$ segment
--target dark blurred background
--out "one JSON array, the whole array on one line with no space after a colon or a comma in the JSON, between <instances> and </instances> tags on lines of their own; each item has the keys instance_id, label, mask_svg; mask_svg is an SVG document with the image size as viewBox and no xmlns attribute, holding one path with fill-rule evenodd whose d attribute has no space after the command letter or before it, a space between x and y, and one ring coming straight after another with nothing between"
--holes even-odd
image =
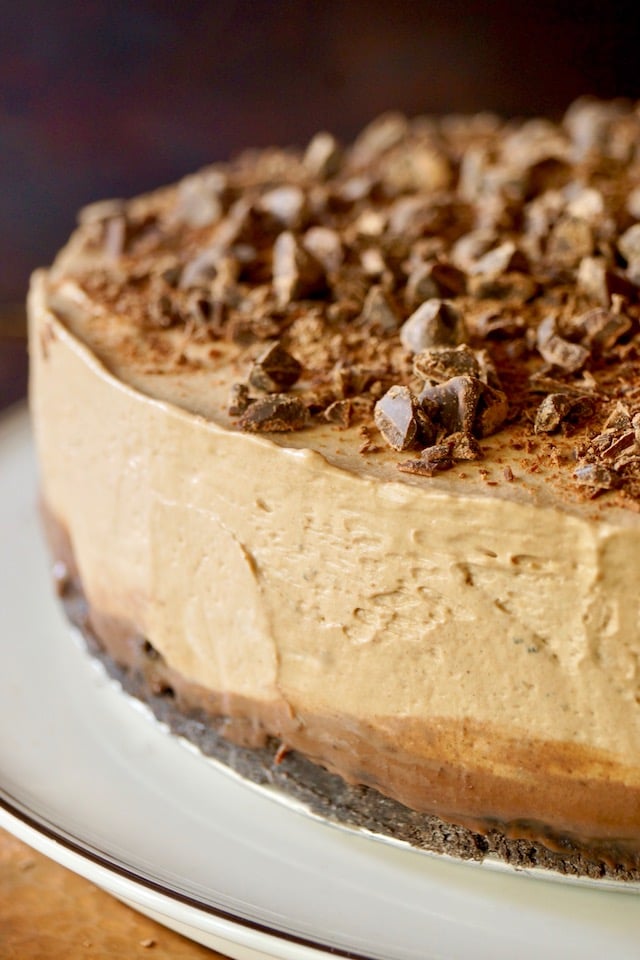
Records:
<instances>
[{"instance_id":1,"label":"dark blurred background","mask_svg":"<svg viewBox=\"0 0 640 960\"><path fill-rule=\"evenodd\" d=\"M408 113L495 110L510 116L543 113L559 117L573 97L583 94L640 97L640 39L638 3L566 2L508 2L380 0L80 0L60 4L49 0L1 1L0 6L0 303L22 301L31 269L49 261L72 227L76 208L95 198L131 194L171 180L212 160L225 158L247 145L304 144L316 129L327 128L346 140L379 111L396 107Z\"/></svg>"}]
</instances>

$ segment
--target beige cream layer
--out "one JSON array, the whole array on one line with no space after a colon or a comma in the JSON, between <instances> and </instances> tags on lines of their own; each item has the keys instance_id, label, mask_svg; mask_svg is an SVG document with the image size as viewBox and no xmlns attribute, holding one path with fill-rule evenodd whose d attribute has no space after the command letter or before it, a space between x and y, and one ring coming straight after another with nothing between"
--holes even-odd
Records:
<instances>
[{"instance_id":1,"label":"beige cream layer","mask_svg":"<svg viewBox=\"0 0 640 960\"><path fill-rule=\"evenodd\" d=\"M30 300L33 412L43 494L49 509L69 531L82 581L92 607L136 625L180 674L215 691L286 706L288 711L368 724L391 743L399 726L417 733L406 747L418 760L432 756L434 739L423 736L423 730L458 730L444 740L448 761L517 779L521 759L473 732L491 727L510 740L541 741L589 748L568 772L566 750L548 758L549 770L640 786L640 642L638 578L640 521L637 515L612 513L609 520L592 520L587 509L554 509L523 488L489 488L447 479L384 478L352 456L346 469L329 462L323 433L317 443L325 454L238 432L129 386L111 372L69 329L49 308L46 273L35 277ZM294 441L314 444L315 433L309 430Z\"/></svg>"}]
</instances>

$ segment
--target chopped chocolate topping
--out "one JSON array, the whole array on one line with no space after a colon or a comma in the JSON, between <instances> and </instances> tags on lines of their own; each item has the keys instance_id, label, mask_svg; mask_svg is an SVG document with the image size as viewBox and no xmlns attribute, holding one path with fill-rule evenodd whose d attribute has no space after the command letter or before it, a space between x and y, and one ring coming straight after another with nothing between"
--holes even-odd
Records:
<instances>
[{"instance_id":1,"label":"chopped chocolate topping","mask_svg":"<svg viewBox=\"0 0 640 960\"><path fill-rule=\"evenodd\" d=\"M571 343L558 334L555 316L549 315L540 324L537 331L537 346L541 355L546 362L572 373L576 372L582 368L590 357L589 350L579 344Z\"/></svg>"},{"instance_id":2,"label":"chopped chocolate topping","mask_svg":"<svg viewBox=\"0 0 640 960\"><path fill-rule=\"evenodd\" d=\"M324 417L328 422L336 424L345 429L351 424L352 406L351 400L345 399L335 401L324 409Z\"/></svg>"},{"instance_id":3,"label":"chopped chocolate topping","mask_svg":"<svg viewBox=\"0 0 640 960\"><path fill-rule=\"evenodd\" d=\"M608 468L600 464L591 462L578 466L573 474L578 483L584 486L592 488L594 492L604 491L613 489L618 485L618 481L614 473Z\"/></svg>"},{"instance_id":4,"label":"chopped chocolate topping","mask_svg":"<svg viewBox=\"0 0 640 960\"><path fill-rule=\"evenodd\" d=\"M417 399L411 392L407 386L392 386L386 394L376 403L374 416L376 425L389 445L400 452L416 446L425 433L434 433L429 422L421 409Z\"/></svg>"},{"instance_id":5,"label":"chopped chocolate topping","mask_svg":"<svg viewBox=\"0 0 640 960\"><path fill-rule=\"evenodd\" d=\"M405 293L405 300L409 309L414 309L426 300L461 295L466 291L466 275L454 265L438 262L429 262L427 263L418 263L412 270L408 278Z\"/></svg>"},{"instance_id":6,"label":"chopped chocolate topping","mask_svg":"<svg viewBox=\"0 0 640 960\"><path fill-rule=\"evenodd\" d=\"M228 412L230 416L241 416L247 409L251 401L249 395L249 390L247 385L242 383L237 383L232 385L228 403Z\"/></svg>"},{"instance_id":7,"label":"chopped chocolate topping","mask_svg":"<svg viewBox=\"0 0 640 960\"><path fill-rule=\"evenodd\" d=\"M295 229L300 227L305 213L305 196L300 187L284 185L270 190L262 195L257 206L258 210L271 218L275 225L289 229Z\"/></svg>"},{"instance_id":8,"label":"chopped chocolate topping","mask_svg":"<svg viewBox=\"0 0 640 960\"><path fill-rule=\"evenodd\" d=\"M631 329L632 323L628 316L601 308L594 308L574 318L571 322L572 329L579 335L585 346L597 355L605 353L616 344L619 339Z\"/></svg>"},{"instance_id":9,"label":"chopped chocolate topping","mask_svg":"<svg viewBox=\"0 0 640 960\"><path fill-rule=\"evenodd\" d=\"M374 333L385 335L397 331L400 324L400 320L394 306L384 288L378 285L374 285L370 289L365 299L362 310L361 319Z\"/></svg>"},{"instance_id":10,"label":"chopped chocolate topping","mask_svg":"<svg viewBox=\"0 0 640 960\"><path fill-rule=\"evenodd\" d=\"M433 477L437 472L451 469L454 463L452 452L454 444L448 441L427 448L422 451L419 458L401 461L396 465L401 472L422 476Z\"/></svg>"},{"instance_id":11,"label":"chopped chocolate topping","mask_svg":"<svg viewBox=\"0 0 640 960\"><path fill-rule=\"evenodd\" d=\"M636 295L636 285L629 279L619 272L609 267L605 258L600 256L596 257L589 256L583 259L580 263L577 275L577 284L578 290L596 302L606 307L610 304L614 293L634 299Z\"/></svg>"},{"instance_id":12,"label":"chopped chocolate topping","mask_svg":"<svg viewBox=\"0 0 640 960\"><path fill-rule=\"evenodd\" d=\"M501 390L495 388L488 384L481 382L480 390L473 427L474 436L482 438L492 435L502 427L507 417L509 408L507 395Z\"/></svg>"},{"instance_id":13,"label":"chopped chocolate topping","mask_svg":"<svg viewBox=\"0 0 640 960\"><path fill-rule=\"evenodd\" d=\"M476 439L468 433L462 432L450 434L447 440L451 445L451 455L453 459L457 461L464 460L470 461L477 460L482 458L482 448Z\"/></svg>"},{"instance_id":14,"label":"chopped chocolate topping","mask_svg":"<svg viewBox=\"0 0 640 960\"><path fill-rule=\"evenodd\" d=\"M273 284L279 306L284 307L293 300L316 294L326 288L325 273L321 263L303 247L292 232L284 231L277 237L273 249Z\"/></svg>"},{"instance_id":15,"label":"chopped chocolate topping","mask_svg":"<svg viewBox=\"0 0 640 960\"><path fill-rule=\"evenodd\" d=\"M508 272L517 271L527 273L529 266L526 256L518 249L513 241L506 241L487 252L472 264L470 272L474 274L479 274L486 278L494 279Z\"/></svg>"},{"instance_id":16,"label":"chopped chocolate topping","mask_svg":"<svg viewBox=\"0 0 640 960\"><path fill-rule=\"evenodd\" d=\"M640 223L635 223L624 232L619 238L617 244L618 249L627 262L632 262L640 259Z\"/></svg>"},{"instance_id":17,"label":"chopped chocolate topping","mask_svg":"<svg viewBox=\"0 0 640 960\"><path fill-rule=\"evenodd\" d=\"M570 268L577 267L583 257L587 257L593 252L594 246L593 230L587 221L573 216L565 216L560 219L552 229L548 239L547 252L548 261L561 267Z\"/></svg>"},{"instance_id":18,"label":"chopped chocolate topping","mask_svg":"<svg viewBox=\"0 0 640 960\"><path fill-rule=\"evenodd\" d=\"M432 420L444 429L446 435L461 433L472 434L482 383L477 378L466 375L453 377L435 386L425 386L419 397L420 402Z\"/></svg>"},{"instance_id":19,"label":"chopped chocolate topping","mask_svg":"<svg viewBox=\"0 0 640 960\"><path fill-rule=\"evenodd\" d=\"M331 133L318 133L303 151L267 149L198 171L174 186L129 202L114 200L84 208L79 218L78 248L88 253L74 264L74 280L125 326L140 328L157 363L185 364L200 346L205 367L231 348L239 382L227 404L243 431L296 430L315 423L372 428L376 422L391 447L441 449L402 469L425 475L481 452L476 441L509 425L514 445L538 433L557 475L573 476L586 491L620 490L623 496L640 498L640 459L634 418L640 413L640 186L636 145L640 140L638 105L579 100L560 123L501 121L498 117L409 119L391 112L370 123L351 147L341 148ZM602 424L619 403L629 412L624 429ZM577 448L574 462L562 447L569 435ZM270 395L251 399L249 389ZM526 469L542 469L540 458Z\"/></svg>"},{"instance_id":20,"label":"chopped chocolate topping","mask_svg":"<svg viewBox=\"0 0 640 960\"><path fill-rule=\"evenodd\" d=\"M553 393L547 395L540 405L536 414L534 429L536 433L552 433L559 429L563 423L569 420L577 421L592 414L594 410L595 404L592 398L577 396L565 393Z\"/></svg>"},{"instance_id":21,"label":"chopped chocolate topping","mask_svg":"<svg viewBox=\"0 0 640 960\"><path fill-rule=\"evenodd\" d=\"M178 186L177 203L175 214L175 218L193 228L200 228L209 226L217 222L221 218L223 211L221 195L225 187L225 178L220 171L203 172L199 175L194 175L184 178Z\"/></svg>"},{"instance_id":22,"label":"chopped chocolate topping","mask_svg":"<svg viewBox=\"0 0 640 960\"><path fill-rule=\"evenodd\" d=\"M466 343L456 347L433 347L422 351L414 356L413 365L414 373L426 381L432 381L440 383L460 375L467 375L479 378L481 374L481 366L476 353Z\"/></svg>"},{"instance_id":23,"label":"chopped chocolate topping","mask_svg":"<svg viewBox=\"0 0 640 960\"><path fill-rule=\"evenodd\" d=\"M444 346L455 346L467 340L467 332L461 314L451 302L434 298L422 304L408 319L403 325L400 332L401 341L406 350L416 354L431 347Z\"/></svg>"},{"instance_id":24,"label":"chopped chocolate topping","mask_svg":"<svg viewBox=\"0 0 640 960\"><path fill-rule=\"evenodd\" d=\"M319 132L311 140L304 155L303 162L311 175L321 180L327 179L338 172L341 161L341 150L337 141L329 132Z\"/></svg>"},{"instance_id":25,"label":"chopped chocolate topping","mask_svg":"<svg viewBox=\"0 0 640 960\"><path fill-rule=\"evenodd\" d=\"M276 341L271 343L259 354L254 363L249 376L249 381L251 385L268 393L276 393L288 389L296 383L302 371L302 365L284 348L280 342Z\"/></svg>"},{"instance_id":26,"label":"chopped chocolate topping","mask_svg":"<svg viewBox=\"0 0 640 960\"><path fill-rule=\"evenodd\" d=\"M300 429L308 424L308 413L305 405L299 397L285 395L273 395L251 402L239 420L239 425L241 429L247 432L267 433L272 432L286 432Z\"/></svg>"}]
</instances>

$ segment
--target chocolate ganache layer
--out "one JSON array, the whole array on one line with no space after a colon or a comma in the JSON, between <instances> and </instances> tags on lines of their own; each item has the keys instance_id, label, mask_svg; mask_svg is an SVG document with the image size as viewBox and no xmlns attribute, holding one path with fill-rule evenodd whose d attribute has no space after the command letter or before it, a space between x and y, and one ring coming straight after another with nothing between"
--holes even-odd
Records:
<instances>
[{"instance_id":1,"label":"chocolate ganache layer","mask_svg":"<svg viewBox=\"0 0 640 960\"><path fill-rule=\"evenodd\" d=\"M556 125L543 121L508 123L489 117L406 120L395 114L377 120L345 151L327 134L318 135L303 154L273 150L244 156L137 200L93 205L51 269L35 274L30 298L32 403L43 496L55 557L66 565L87 634L124 682L188 735L198 724L260 756L264 775L284 782L293 763L311 770L328 794L326 813L365 796L370 824L384 833L387 809L400 836L439 850L449 823L453 850L466 856L491 852L590 874L636 875L640 854L640 515L640 388L637 381L640 264L640 119L634 105L581 101Z\"/></svg>"}]
</instances>

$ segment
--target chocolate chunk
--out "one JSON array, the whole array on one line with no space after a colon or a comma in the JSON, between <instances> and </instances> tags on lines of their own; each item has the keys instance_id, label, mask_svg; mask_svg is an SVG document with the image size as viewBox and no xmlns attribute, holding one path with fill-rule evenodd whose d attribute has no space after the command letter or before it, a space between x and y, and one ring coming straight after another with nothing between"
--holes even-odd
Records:
<instances>
[{"instance_id":1,"label":"chocolate chunk","mask_svg":"<svg viewBox=\"0 0 640 960\"><path fill-rule=\"evenodd\" d=\"M446 435L457 433L472 434L478 402L483 384L475 377L463 375L454 377L436 386L425 386L418 398L421 405L431 420L444 429Z\"/></svg>"},{"instance_id":2,"label":"chocolate chunk","mask_svg":"<svg viewBox=\"0 0 640 960\"><path fill-rule=\"evenodd\" d=\"M490 299L514 301L517 305L522 305L534 297L538 289L538 284L532 276L523 273L511 272L495 278L488 278L482 275L473 276L468 279L468 291L470 295L478 299Z\"/></svg>"},{"instance_id":3,"label":"chocolate chunk","mask_svg":"<svg viewBox=\"0 0 640 960\"><path fill-rule=\"evenodd\" d=\"M414 353L436 346L455 346L467 340L468 333L462 316L455 306L448 301L434 298L422 304L408 319L403 325L400 331L400 339L405 349Z\"/></svg>"},{"instance_id":4,"label":"chocolate chunk","mask_svg":"<svg viewBox=\"0 0 640 960\"><path fill-rule=\"evenodd\" d=\"M77 216L77 220L80 225L85 225L103 222L121 217L126 217L126 202L121 199L107 199L86 205L80 209Z\"/></svg>"},{"instance_id":5,"label":"chocolate chunk","mask_svg":"<svg viewBox=\"0 0 640 960\"><path fill-rule=\"evenodd\" d=\"M386 264L380 250L375 247L367 247L362 252L360 256L360 260L364 273L369 277L379 277L386 271Z\"/></svg>"},{"instance_id":6,"label":"chocolate chunk","mask_svg":"<svg viewBox=\"0 0 640 960\"><path fill-rule=\"evenodd\" d=\"M489 308L473 316L473 328L476 335L481 338L516 338L524 332L526 326L522 317L509 315L506 311Z\"/></svg>"},{"instance_id":7,"label":"chocolate chunk","mask_svg":"<svg viewBox=\"0 0 640 960\"><path fill-rule=\"evenodd\" d=\"M347 399L337 400L330 404L323 412L324 419L331 423L333 423L344 429L350 425L352 413L352 405L351 401Z\"/></svg>"},{"instance_id":8,"label":"chocolate chunk","mask_svg":"<svg viewBox=\"0 0 640 960\"><path fill-rule=\"evenodd\" d=\"M474 437L468 433L461 432L450 435L447 439L448 443L451 444L451 455L454 460L471 461L481 459L483 455L481 446Z\"/></svg>"},{"instance_id":9,"label":"chocolate chunk","mask_svg":"<svg viewBox=\"0 0 640 960\"><path fill-rule=\"evenodd\" d=\"M287 432L300 429L306 425L308 420L307 408L300 398L284 394L280 395L276 394L253 401L248 407L239 420L239 427L246 432L266 433L273 432Z\"/></svg>"},{"instance_id":10,"label":"chocolate chunk","mask_svg":"<svg viewBox=\"0 0 640 960\"><path fill-rule=\"evenodd\" d=\"M592 398L575 396L571 394L553 393L545 397L537 410L534 427L535 433L552 433L559 429L565 421L577 421L593 413L595 404Z\"/></svg>"},{"instance_id":11,"label":"chocolate chunk","mask_svg":"<svg viewBox=\"0 0 640 960\"><path fill-rule=\"evenodd\" d=\"M208 288L216 276L221 258L220 252L218 248L207 247L196 256L185 264L179 282L180 288L187 289L197 287Z\"/></svg>"},{"instance_id":12,"label":"chocolate chunk","mask_svg":"<svg viewBox=\"0 0 640 960\"><path fill-rule=\"evenodd\" d=\"M625 231L618 239L618 249L626 261L633 260L637 260L640 255L640 223L634 223L632 227Z\"/></svg>"},{"instance_id":13,"label":"chocolate chunk","mask_svg":"<svg viewBox=\"0 0 640 960\"><path fill-rule=\"evenodd\" d=\"M578 266L581 260L592 253L594 248L594 239L592 227L587 221L576 217L562 216L552 229L548 239L547 248L547 258L552 264L570 269Z\"/></svg>"},{"instance_id":14,"label":"chocolate chunk","mask_svg":"<svg viewBox=\"0 0 640 960\"><path fill-rule=\"evenodd\" d=\"M397 469L405 473L429 477L434 476L437 472L451 469L454 464L452 453L452 443L446 442L428 447L422 450L419 458L401 461L397 463Z\"/></svg>"},{"instance_id":15,"label":"chocolate chunk","mask_svg":"<svg viewBox=\"0 0 640 960\"><path fill-rule=\"evenodd\" d=\"M465 343L457 347L434 347L422 351L414 356L413 367L415 374L423 379L441 383L456 376L467 375L480 378L480 366L476 353Z\"/></svg>"},{"instance_id":16,"label":"chocolate chunk","mask_svg":"<svg viewBox=\"0 0 640 960\"><path fill-rule=\"evenodd\" d=\"M440 262L432 262L428 263L418 263L410 272L405 290L405 302L409 308L414 309L420 304L429 299L463 295L466 290L466 277L464 273L452 264Z\"/></svg>"},{"instance_id":17,"label":"chocolate chunk","mask_svg":"<svg viewBox=\"0 0 640 960\"><path fill-rule=\"evenodd\" d=\"M522 251L518 249L514 241L507 241L483 254L473 265L470 270L471 273L494 279L508 272L528 272L529 268L528 260Z\"/></svg>"},{"instance_id":18,"label":"chocolate chunk","mask_svg":"<svg viewBox=\"0 0 640 960\"><path fill-rule=\"evenodd\" d=\"M579 484L592 488L595 493L615 489L619 484L619 479L612 470L599 463L588 462L577 467L574 473L574 478Z\"/></svg>"},{"instance_id":19,"label":"chocolate chunk","mask_svg":"<svg viewBox=\"0 0 640 960\"><path fill-rule=\"evenodd\" d=\"M383 186L392 196L402 193L419 192L428 193L447 189L451 181L451 167L445 155L428 145L413 145L409 147L403 145L401 149L390 151L381 163L381 178Z\"/></svg>"},{"instance_id":20,"label":"chocolate chunk","mask_svg":"<svg viewBox=\"0 0 640 960\"><path fill-rule=\"evenodd\" d=\"M390 111L379 116L363 129L354 142L351 152L352 161L357 165L369 165L381 155L399 143L408 132L408 122L405 116L398 112Z\"/></svg>"},{"instance_id":21,"label":"chocolate chunk","mask_svg":"<svg viewBox=\"0 0 640 960\"><path fill-rule=\"evenodd\" d=\"M236 383L231 386L228 403L228 414L231 416L241 416L247 409L251 401L249 395L249 390L247 385L243 383Z\"/></svg>"},{"instance_id":22,"label":"chocolate chunk","mask_svg":"<svg viewBox=\"0 0 640 960\"><path fill-rule=\"evenodd\" d=\"M635 300L638 291L633 281L621 273L608 267L607 262L604 257L585 257L580 264L577 279L579 291L585 294L606 308L610 305L613 295L618 294Z\"/></svg>"},{"instance_id":23,"label":"chocolate chunk","mask_svg":"<svg viewBox=\"0 0 640 960\"><path fill-rule=\"evenodd\" d=\"M453 246L450 256L453 264L463 271L470 273L474 270L476 263L495 245L497 238L495 231L490 229L476 229L465 234L458 239Z\"/></svg>"},{"instance_id":24,"label":"chocolate chunk","mask_svg":"<svg viewBox=\"0 0 640 960\"><path fill-rule=\"evenodd\" d=\"M342 157L342 151L336 139L329 132L319 132L312 139L308 145L303 158L303 164L312 176L322 180L334 176L339 170Z\"/></svg>"},{"instance_id":25,"label":"chocolate chunk","mask_svg":"<svg viewBox=\"0 0 640 960\"><path fill-rule=\"evenodd\" d=\"M398 330L401 321L389 297L381 285L374 285L368 290L363 306L360 321L365 324L374 332L380 334L390 334Z\"/></svg>"},{"instance_id":26,"label":"chocolate chunk","mask_svg":"<svg viewBox=\"0 0 640 960\"><path fill-rule=\"evenodd\" d=\"M303 244L306 250L323 266L327 273L336 272L340 267L344 258L343 245L339 234L331 228L323 226L312 226L305 232L303 239Z\"/></svg>"},{"instance_id":27,"label":"chocolate chunk","mask_svg":"<svg viewBox=\"0 0 640 960\"><path fill-rule=\"evenodd\" d=\"M258 211L268 216L274 224L290 229L295 229L300 226L305 215L305 197L303 192L299 187L292 185L284 185L269 190L261 196L256 206Z\"/></svg>"},{"instance_id":28,"label":"chocolate chunk","mask_svg":"<svg viewBox=\"0 0 640 960\"><path fill-rule=\"evenodd\" d=\"M480 381L481 385L473 426L473 433L478 437L483 438L491 435L500 429L508 416L509 405L507 395L501 390Z\"/></svg>"},{"instance_id":29,"label":"chocolate chunk","mask_svg":"<svg viewBox=\"0 0 640 960\"><path fill-rule=\"evenodd\" d=\"M223 209L220 196L226 185L226 178L219 172L213 172L213 175L197 174L184 178L178 186L175 216L178 221L184 223L193 228L200 228L212 225L220 219L223 213Z\"/></svg>"},{"instance_id":30,"label":"chocolate chunk","mask_svg":"<svg viewBox=\"0 0 640 960\"><path fill-rule=\"evenodd\" d=\"M537 348L543 358L546 362L570 372L577 372L588 361L590 354L589 350L579 344L571 343L559 335L557 331L557 321L553 315L548 315L539 325L536 335Z\"/></svg>"},{"instance_id":31,"label":"chocolate chunk","mask_svg":"<svg viewBox=\"0 0 640 960\"><path fill-rule=\"evenodd\" d=\"M269 393L277 393L290 388L299 378L302 371L302 364L286 350L278 340L268 344L255 360L249 376L249 381L252 386Z\"/></svg>"},{"instance_id":32,"label":"chocolate chunk","mask_svg":"<svg viewBox=\"0 0 640 960\"><path fill-rule=\"evenodd\" d=\"M409 275L405 291L405 303L411 310L415 310L418 306L427 300L442 297L442 291L432 275L432 264L420 263L414 267Z\"/></svg>"},{"instance_id":33,"label":"chocolate chunk","mask_svg":"<svg viewBox=\"0 0 640 960\"><path fill-rule=\"evenodd\" d=\"M288 305L291 301L322 292L326 287L325 273L321 263L306 250L291 232L285 231L278 235L273 248L273 284L279 308Z\"/></svg>"},{"instance_id":34,"label":"chocolate chunk","mask_svg":"<svg viewBox=\"0 0 640 960\"><path fill-rule=\"evenodd\" d=\"M400 451L409 449L416 445L425 434L434 432L428 420L421 409L417 399L406 386L392 386L382 398L375 405L374 416L375 422L387 443L396 450Z\"/></svg>"},{"instance_id":35,"label":"chocolate chunk","mask_svg":"<svg viewBox=\"0 0 640 960\"><path fill-rule=\"evenodd\" d=\"M628 316L602 308L595 308L571 319L571 327L580 337L588 348L597 355L608 350L626 333L631 329L632 323Z\"/></svg>"},{"instance_id":36,"label":"chocolate chunk","mask_svg":"<svg viewBox=\"0 0 640 960\"><path fill-rule=\"evenodd\" d=\"M118 259L125 251L127 240L127 219L123 216L117 216L106 220L104 223L104 237L103 246L105 254L112 259Z\"/></svg>"}]
</instances>

